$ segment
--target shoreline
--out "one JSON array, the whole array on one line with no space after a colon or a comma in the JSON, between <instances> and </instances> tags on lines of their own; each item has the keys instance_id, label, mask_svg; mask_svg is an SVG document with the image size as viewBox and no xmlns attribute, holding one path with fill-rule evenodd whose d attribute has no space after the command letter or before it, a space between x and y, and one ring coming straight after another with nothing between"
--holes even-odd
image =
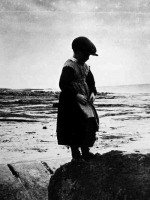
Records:
<instances>
[{"instance_id":1,"label":"shoreline","mask_svg":"<svg viewBox=\"0 0 150 200\"><path fill-rule=\"evenodd\" d=\"M0 163L10 163L25 160L34 160L44 158L58 158L58 160L62 157L71 158L70 150L63 146L57 144L56 129L57 107L53 107L58 100L59 92L47 91L49 92L30 90L2 90L0 107L0 149L1 153L0 158ZM149 106L150 100L150 95L131 95L101 92L97 95L95 103L94 102L100 121L100 128L96 135L98 139L90 150L94 153L98 153L102 154L112 150L121 150L129 152L150 153L150 132L149 128L150 118Z\"/></svg>"}]
</instances>

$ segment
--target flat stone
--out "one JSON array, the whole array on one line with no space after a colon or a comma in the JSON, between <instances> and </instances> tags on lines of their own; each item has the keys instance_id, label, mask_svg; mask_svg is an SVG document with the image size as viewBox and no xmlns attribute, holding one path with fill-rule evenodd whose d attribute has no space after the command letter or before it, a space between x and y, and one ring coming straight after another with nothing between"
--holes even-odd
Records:
<instances>
[{"instance_id":1,"label":"flat stone","mask_svg":"<svg viewBox=\"0 0 150 200\"><path fill-rule=\"evenodd\" d=\"M62 165L71 160L70 158L59 158L55 159L44 159L40 161L34 161L22 162L7 164L9 165L0 164L0 200L47 200L48 198L48 188L49 180L56 170L58 168Z\"/></svg>"},{"instance_id":2,"label":"flat stone","mask_svg":"<svg viewBox=\"0 0 150 200\"><path fill-rule=\"evenodd\" d=\"M28 192L31 197L31 200L47 200L48 198L48 186L49 180L51 176L49 172L44 166L42 163L38 162L28 162L24 163L18 163L12 164L13 169L14 167L15 172L17 172L22 183Z\"/></svg>"},{"instance_id":3,"label":"flat stone","mask_svg":"<svg viewBox=\"0 0 150 200\"><path fill-rule=\"evenodd\" d=\"M0 168L0 200L31 200L31 198L28 192L20 181L19 178L16 178L9 169L7 165L2 165L1 163Z\"/></svg>"},{"instance_id":4,"label":"flat stone","mask_svg":"<svg viewBox=\"0 0 150 200\"><path fill-rule=\"evenodd\" d=\"M66 163L71 161L71 158L69 157L65 158L63 158L51 159L52 160L48 159L46 161L46 159L42 161L47 164L52 171L55 172L56 170L57 169L61 166L65 164Z\"/></svg>"}]
</instances>

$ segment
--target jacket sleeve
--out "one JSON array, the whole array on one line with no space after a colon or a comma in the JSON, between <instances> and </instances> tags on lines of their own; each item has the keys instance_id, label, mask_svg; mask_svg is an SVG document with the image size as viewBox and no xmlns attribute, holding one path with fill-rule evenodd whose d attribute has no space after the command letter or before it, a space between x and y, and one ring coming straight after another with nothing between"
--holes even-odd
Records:
<instances>
[{"instance_id":1,"label":"jacket sleeve","mask_svg":"<svg viewBox=\"0 0 150 200\"><path fill-rule=\"evenodd\" d=\"M86 78L86 81L90 90L90 94L91 93L93 92L96 96L97 93L97 90L96 90L94 77L90 69L89 72Z\"/></svg>"},{"instance_id":2,"label":"jacket sleeve","mask_svg":"<svg viewBox=\"0 0 150 200\"><path fill-rule=\"evenodd\" d=\"M71 83L73 81L74 75L74 71L71 67L67 66L63 68L60 78L59 82L59 86L61 90L75 96L78 92L75 90Z\"/></svg>"}]
</instances>

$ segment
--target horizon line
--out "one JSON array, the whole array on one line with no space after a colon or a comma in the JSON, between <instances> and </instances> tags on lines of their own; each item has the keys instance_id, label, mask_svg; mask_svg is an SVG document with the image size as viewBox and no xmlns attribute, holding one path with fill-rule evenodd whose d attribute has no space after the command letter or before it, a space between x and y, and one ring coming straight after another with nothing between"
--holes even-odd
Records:
<instances>
[{"instance_id":1,"label":"horizon line","mask_svg":"<svg viewBox=\"0 0 150 200\"><path fill-rule=\"evenodd\" d=\"M48 90L52 89L50 90L59 89L59 86L58 88L56 87L44 87L42 88L38 87L40 88L36 87L31 88L33 87L28 88L30 87L19 88L15 88L5 87L0 87L0 89L9 89L14 90L12 89L17 90L26 90L30 89L37 90L42 90L43 89ZM143 85L150 85L150 83L136 83L138 84L134 83L136 84L125 84L121 85L123 84L119 85L106 85L96 86L97 88L102 87L113 87L128 86Z\"/></svg>"}]
</instances>

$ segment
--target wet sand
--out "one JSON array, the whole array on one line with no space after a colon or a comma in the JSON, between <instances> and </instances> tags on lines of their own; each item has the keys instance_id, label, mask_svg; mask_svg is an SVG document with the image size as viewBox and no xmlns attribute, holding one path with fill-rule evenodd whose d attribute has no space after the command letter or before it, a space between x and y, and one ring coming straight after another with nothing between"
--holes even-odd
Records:
<instances>
[{"instance_id":1,"label":"wet sand","mask_svg":"<svg viewBox=\"0 0 150 200\"><path fill-rule=\"evenodd\" d=\"M55 93L47 94L43 97L41 94L38 96L16 96L11 98L6 95L4 99L4 95L0 97L3 98L3 103L0 108L1 115L0 120L0 163L2 164L6 163L7 164L11 163L28 161L46 159L59 159L64 158L71 160L70 149L65 146L60 146L57 144L56 131L56 126L57 108L53 108L53 104L58 101L58 97ZM128 153L144 153L142 154L150 153L150 131L149 126L150 122L150 118L147 107L137 106L130 105L126 105L128 99L115 96L112 94L105 94L104 96L99 94L96 99L95 104L100 120L100 128L98 133L97 131L97 141L91 151L95 153L97 152L101 154L113 150L122 150ZM17 100L22 100L22 103L14 103ZM147 109L147 114L142 110ZM10 102L10 98L14 102ZM7 105L4 105L4 100ZM110 102L112 106L109 106Z\"/></svg>"}]
</instances>

